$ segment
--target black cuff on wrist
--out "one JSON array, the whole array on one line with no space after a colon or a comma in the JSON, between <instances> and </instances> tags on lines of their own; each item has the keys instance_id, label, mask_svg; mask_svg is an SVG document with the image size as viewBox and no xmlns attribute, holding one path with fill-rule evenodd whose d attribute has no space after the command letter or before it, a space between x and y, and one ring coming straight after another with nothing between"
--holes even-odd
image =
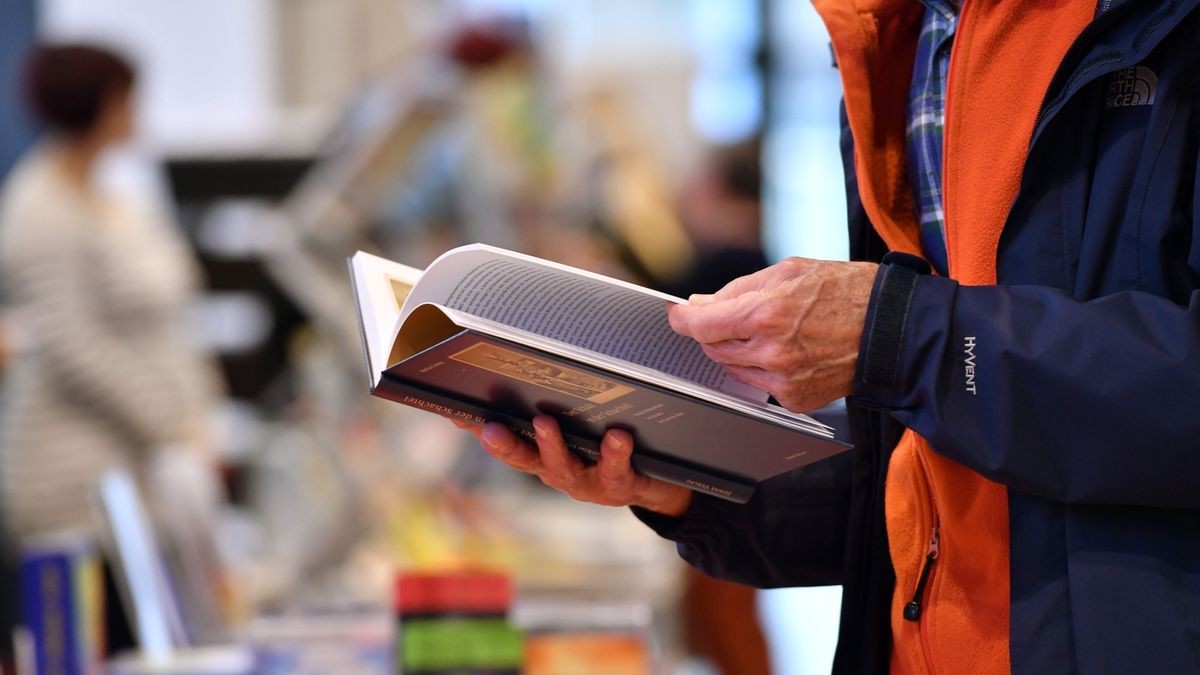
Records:
<instances>
[{"instance_id":1,"label":"black cuff on wrist","mask_svg":"<svg viewBox=\"0 0 1200 675\"><path fill-rule=\"evenodd\" d=\"M909 254L893 252L884 257L876 278L864 333L864 339L860 357L861 364L860 375L861 383L889 387L895 383L899 375L901 346L908 314L919 276L930 273L930 266L925 260Z\"/></svg>"}]
</instances>

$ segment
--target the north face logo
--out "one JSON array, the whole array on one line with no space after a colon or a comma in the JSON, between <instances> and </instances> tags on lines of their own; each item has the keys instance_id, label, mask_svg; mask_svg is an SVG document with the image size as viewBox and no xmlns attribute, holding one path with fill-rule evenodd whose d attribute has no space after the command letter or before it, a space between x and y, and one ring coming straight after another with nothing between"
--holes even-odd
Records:
<instances>
[{"instance_id":1,"label":"the north face logo","mask_svg":"<svg viewBox=\"0 0 1200 675\"><path fill-rule=\"evenodd\" d=\"M1115 72L1108 89L1106 101L1106 108L1114 108L1152 105L1155 101L1158 78L1152 70L1144 66L1132 66Z\"/></svg>"}]
</instances>

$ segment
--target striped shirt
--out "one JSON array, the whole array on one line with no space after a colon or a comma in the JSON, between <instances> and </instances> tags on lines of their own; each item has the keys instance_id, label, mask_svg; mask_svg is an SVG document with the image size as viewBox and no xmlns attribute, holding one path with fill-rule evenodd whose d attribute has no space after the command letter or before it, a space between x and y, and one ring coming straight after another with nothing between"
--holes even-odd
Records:
<instances>
[{"instance_id":1,"label":"striped shirt","mask_svg":"<svg viewBox=\"0 0 1200 675\"><path fill-rule=\"evenodd\" d=\"M0 202L0 287L13 320L26 338L4 373L0 410L0 522L22 540L65 530L93 532L92 499L98 477L108 469L139 471L159 450L188 440L205 421L217 390L215 372L187 337L184 312L193 294L197 270L182 240L168 225L124 200L89 200L63 178L42 147L27 155L6 179Z\"/></svg>"},{"instance_id":2,"label":"striped shirt","mask_svg":"<svg viewBox=\"0 0 1200 675\"><path fill-rule=\"evenodd\" d=\"M951 50L958 17L958 6L956 0L919 0L926 6L918 43L909 95L907 137L909 170L918 212L922 252L935 270L944 275L948 274L942 189L942 158L946 87Z\"/></svg>"}]
</instances>

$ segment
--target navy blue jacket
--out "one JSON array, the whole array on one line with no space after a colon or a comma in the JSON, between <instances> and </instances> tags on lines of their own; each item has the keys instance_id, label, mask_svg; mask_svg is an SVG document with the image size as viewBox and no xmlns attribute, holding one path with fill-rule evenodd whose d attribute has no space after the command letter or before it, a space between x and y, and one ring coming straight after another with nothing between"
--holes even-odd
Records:
<instances>
[{"instance_id":1,"label":"navy blue jacket","mask_svg":"<svg viewBox=\"0 0 1200 675\"><path fill-rule=\"evenodd\" d=\"M857 382L846 425L855 451L765 484L744 507L697 495L687 516L674 521L638 511L639 517L679 545L682 557L709 574L763 587L841 583L845 589L835 673L886 673L890 646L889 609L894 584L883 521L883 487L889 455L904 427L915 429L940 453L1008 487L1011 531L1011 657L1013 673L1200 673L1200 212L1200 0L1104 0L1096 17L1067 53L1046 94L1021 183L999 246L997 286L964 287L947 278L921 276L901 331L898 376L890 386ZM853 259L878 260L886 252L857 201L849 133L843 132ZM961 345L975 337L975 393L967 390Z\"/></svg>"}]
</instances>

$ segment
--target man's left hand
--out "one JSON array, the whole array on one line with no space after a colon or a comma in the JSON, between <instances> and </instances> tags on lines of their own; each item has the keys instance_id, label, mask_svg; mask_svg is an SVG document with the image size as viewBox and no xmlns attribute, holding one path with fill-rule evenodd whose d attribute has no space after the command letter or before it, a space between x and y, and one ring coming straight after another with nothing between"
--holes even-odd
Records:
<instances>
[{"instance_id":1,"label":"man's left hand","mask_svg":"<svg viewBox=\"0 0 1200 675\"><path fill-rule=\"evenodd\" d=\"M852 263L790 258L757 273L733 281L714 295L692 295L687 305L669 306L669 318L674 331L697 340L710 358L724 365L733 378L770 393L785 407L794 411L809 411L850 394L870 295L878 266L872 263Z\"/></svg>"}]
</instances>

